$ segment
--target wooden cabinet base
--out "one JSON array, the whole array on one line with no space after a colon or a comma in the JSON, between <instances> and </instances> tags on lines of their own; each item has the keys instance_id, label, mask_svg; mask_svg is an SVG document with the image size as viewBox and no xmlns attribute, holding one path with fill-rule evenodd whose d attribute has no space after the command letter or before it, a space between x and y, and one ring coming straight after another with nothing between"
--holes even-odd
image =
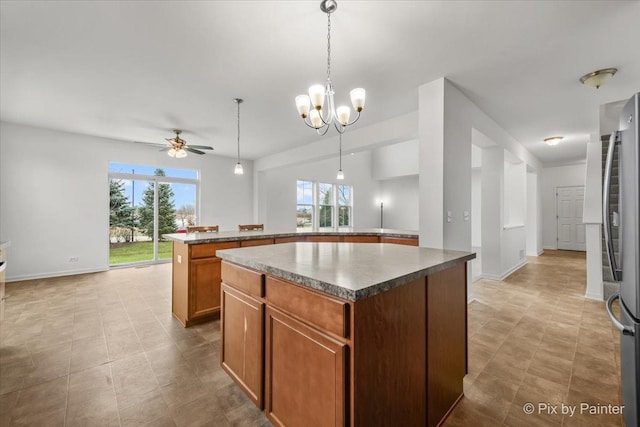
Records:
<instances>
[{"instance_id":1,"label":"wooden cabinet base","mask_svg":"<svg viewBox=\"0 0 640 427\"><path fill-rule=\"evenodd\" d=\"M257 272L223 261L223 305L222 366L276 426L434 426L441 424L463 394L463 379L467 371L466 265L462 263L354 303L266 274L263 295ZM251 296L239 290L238 286L254 292ZM261 333L256 333L257 325L261 325ZM225 279L235 283L232 288Z\"/></svg>"}]
</instances>

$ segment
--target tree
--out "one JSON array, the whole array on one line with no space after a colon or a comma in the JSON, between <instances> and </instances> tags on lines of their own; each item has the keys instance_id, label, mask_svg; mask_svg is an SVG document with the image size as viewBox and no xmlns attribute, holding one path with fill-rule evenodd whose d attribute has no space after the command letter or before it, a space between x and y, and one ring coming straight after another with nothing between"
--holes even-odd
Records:
<instances>
[{"instance_id":1,"label":"tree","mask_svg":"<svg viewBox=\"0 0 640 427\"><path fill-rule=\"evenodd\" d=\"M333 208L332 203L332 186L329 184L319 184L320 199L319 216L319 227L331 227L332 225Z\"/></svg>"},{"instance_id":2,"label":"tree","mask_svg":"<svg viewBox=\"0 0 640 427\"><path fill-rule=\"evenodd\" d=\"M124 182L120 180L110 179L110 232L118 239L123 238L128 241L129 233L120 233L125 229L130 230L135 227L134 209L125 193L124 186Z\"/></svg>"},{"instance_id":3,"label":"tree","mask_svg":"<svg viewBox=\"0 0 640 427\"><path fill-rule=\"evenodd\" d=\"M173 198L174 194L171 188L170 184L158 184L158 230L154 235L154 199L155 183L151 182L147 188L143 191L143 204L138 210L140 221L140 227L144 229L144 233L151 238L157 237L160 241L162 234L174 233L177 229L175 221L176 217L176 212ZM157 169L153 172L155 176L165 176L164 169Z\"/></svg>"},{"instance_id":4,"label":"tree","mask_svg":"<svg viewBox=\"0 0 640 427\"><path fill-rule=\"evenodd\" d=\"M187 226L191 226L195 225L195 208L192 204L187 204L182 206L176 211L176 215L181 221L183 227Z\"/></svg>"}]
</instances>

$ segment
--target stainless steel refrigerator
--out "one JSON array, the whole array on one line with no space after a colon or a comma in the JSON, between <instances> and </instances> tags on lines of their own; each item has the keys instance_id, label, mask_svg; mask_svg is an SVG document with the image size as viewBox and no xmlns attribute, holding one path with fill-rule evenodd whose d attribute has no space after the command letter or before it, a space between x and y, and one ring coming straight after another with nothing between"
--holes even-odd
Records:
<instances>
[{"instance_id":1,"label":"stainless steel refrigerator","mask_svg":"<svg viewBox=\"0 0 640 427\"><path fill-rule=\"evenodd\" d=\"M614 280L620 282L620 293L611 297L607 302L607 310L614 325L620 330L621 374L625 422L627 427L640 427L639 411L640 403L640 138L640 126L639 113L640 93L636 93L624 106L620 120L620 130L612 133L606 162L603 195L603 220L606 248ZM619 212L611 212L610 207L614 152L615 147L618 151ZM612 234L612 226L618 226L619 246L619 254L617 258L614 252L614 240ZM619 299L620 319L616 318L612 310L612 304Z\"/></svg>"}]
</instances>

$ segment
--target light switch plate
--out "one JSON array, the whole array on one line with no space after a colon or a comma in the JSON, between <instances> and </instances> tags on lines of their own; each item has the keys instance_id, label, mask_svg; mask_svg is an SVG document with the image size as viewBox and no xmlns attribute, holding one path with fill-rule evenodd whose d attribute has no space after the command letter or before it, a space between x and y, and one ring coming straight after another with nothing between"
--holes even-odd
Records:
<instances>
[{"instance_id":1,"label":"light switch plate","mask_svg":"<svg viewBox=\"0 0 640 427\"><path fill-rule=\"evenodd\" d=\"M177 258L177 263L181 264L182 259L181 255L178 255Z\"/></svg>"},{"instance_id":2,"label":"light switch plate","mask_svg":"<svg viewBox=\"0 0 640 427\"><path fill-rule=\"evenodd\" d=\"M447 211L447 222L450 223L452 222L452 218L453 216L451 211Z\"/></svg>"}]
</instances>

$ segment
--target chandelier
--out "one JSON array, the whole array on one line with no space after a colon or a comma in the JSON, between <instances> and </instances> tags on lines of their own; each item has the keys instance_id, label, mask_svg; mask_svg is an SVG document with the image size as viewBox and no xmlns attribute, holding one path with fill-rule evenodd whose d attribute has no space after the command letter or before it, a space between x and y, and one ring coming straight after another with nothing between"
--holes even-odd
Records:
<instances>
[{"instance_id":1,"label":"chandelier","mask_svg":"<svg viewBox=\"0 0 640 427\"><path fill-rule=\"evenodd\" d=\"M310 87L307 95L300 95L295 98L296 105L299 113L306 125L316 130L319 135L326 134L332 122L339 133L343 133L346 127L355 123L359 118L365 103L366 91L362 88L351 89L350 98L357 117L350 122L351 110L346 106L335 107L334 92L330 76L331 72L331 15L337 8L337 0L323 0L320 5L320 9L327 14L328 29L327 42L327 79L325 85L317 84Z\"/></svg>"}]
</instances>

